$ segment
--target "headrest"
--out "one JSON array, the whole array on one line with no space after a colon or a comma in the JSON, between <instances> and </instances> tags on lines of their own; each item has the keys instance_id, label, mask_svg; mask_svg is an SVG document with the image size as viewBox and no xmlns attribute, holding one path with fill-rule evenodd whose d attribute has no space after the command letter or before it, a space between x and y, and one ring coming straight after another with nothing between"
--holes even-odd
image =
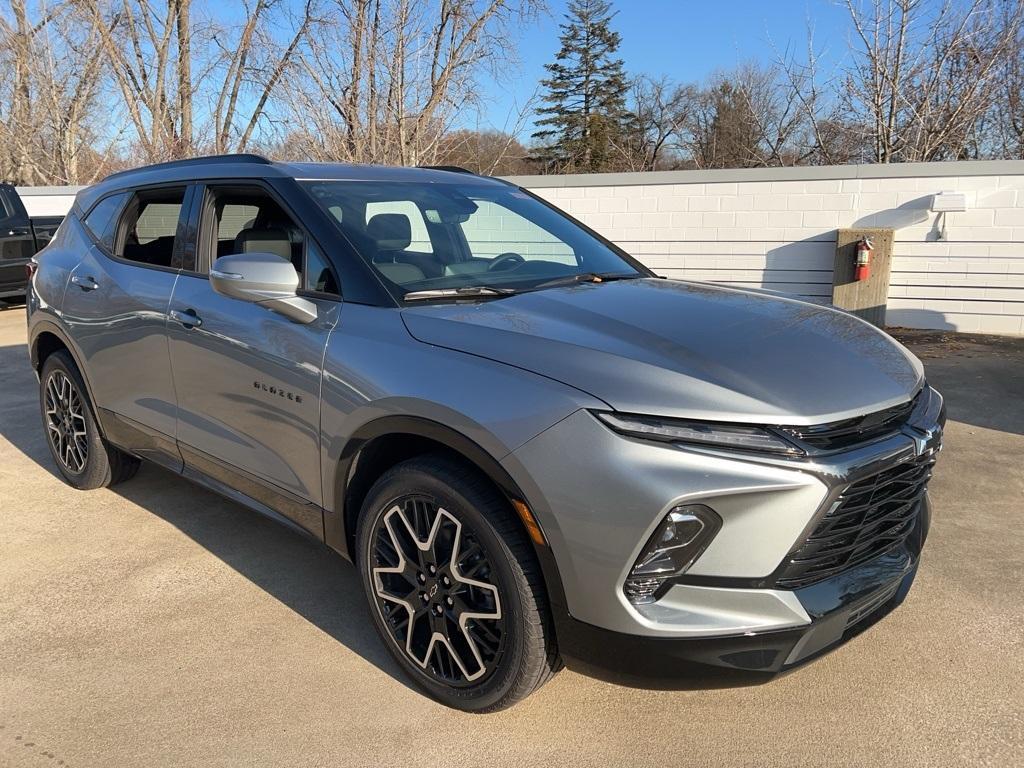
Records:
<instances>
[{"instance_id":1,"label":"headrest","mask_svg":"<svg viewBox=\"0 0 1024 768\"><path fill-rule=\"evenodd\" d=\"M292 246L287 232L283 229L271 228L258 229L248 228L240 231L235 239L234 249L235 253L244 253L265 252L272 253L290 261L292 257Z\"/></svg>"},{"instance_id":2,"label":"headrest","mask_svg":"<svg viewBox=\"0 0 1024 768\"><path fill-rule=\"evenodd\" d=\"M381 213L371 217L367 225L367 234L376 244L379 251L398 251L405 250L411 244L411 222L405 214L395 213Z\"/></svg>"}]
</instances>

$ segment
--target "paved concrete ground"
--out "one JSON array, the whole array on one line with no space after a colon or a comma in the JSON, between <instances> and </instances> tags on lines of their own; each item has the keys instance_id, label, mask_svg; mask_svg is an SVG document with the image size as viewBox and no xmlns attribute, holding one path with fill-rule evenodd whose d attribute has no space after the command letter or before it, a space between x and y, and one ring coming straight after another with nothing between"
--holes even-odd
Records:
<instances>
[{"instance_id":1,"label":"paved concrete ground","mask_svg":"<svg viewBox=\"0 0 1024 768\"><path fill-rule=\"evenodd\" d=\"M0 766L276 765L461 766L887 765L1024 765L1024 468L1024 342L924 339L919 345L933 382L949 396L948 440L934 481L935 521L918 582L903 607L851 643L795 674L756 689L652 693L619 687L565 672L512 712L473 717L443 709L407 687L373 634L352 567L287 530L153 466L115 491L75 492L57 479L40 430L35 381L26 361L23 310L0 313Z\"/></svg>"}]
</instances>

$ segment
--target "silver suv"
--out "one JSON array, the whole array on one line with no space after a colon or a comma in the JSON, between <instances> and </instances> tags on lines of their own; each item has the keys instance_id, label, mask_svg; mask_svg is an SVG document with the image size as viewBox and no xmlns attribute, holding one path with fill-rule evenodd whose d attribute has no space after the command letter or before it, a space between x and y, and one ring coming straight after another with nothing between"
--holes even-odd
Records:
<instances>
[{"instance_id":1,"label":"silver suv","mask_svg":"<svg viewBox=\"0 0 1024 768\"><path fill-rule=\"evenodd\" d=\"M415 169L278 163L244 154L183 161L118 173L81 192L51 244L36 259L27 301L31 361L39 376L42 419L54 460L68 484L87 490L126 481L145 458L313 536L357 566L375 626L400 667L427 693L450 706L480 712L507 707L539 687L563 664L617 681L650 686L712 686L763 681L833 648L901 603L913 581L930 516L926 490L945 419L941 396L925 384L921 363L885 333L843 312L761 292L660 279L620 249L522 188L452 169Z\"/></svg>"}]
</instances>

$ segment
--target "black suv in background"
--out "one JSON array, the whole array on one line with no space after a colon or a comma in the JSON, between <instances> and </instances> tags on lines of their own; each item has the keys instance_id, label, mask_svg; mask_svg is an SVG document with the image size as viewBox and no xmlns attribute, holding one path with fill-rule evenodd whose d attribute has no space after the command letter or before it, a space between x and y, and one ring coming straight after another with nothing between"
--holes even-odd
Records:
<instances>
[{"instance_id":1,"label":"black suv in background","mask_svg":"<svg viewBox=\"0 0 1024 768\"><path fill-rule=\"evenodd\" d=\"M15 187L7 182L0 182L0 302L13 300L21 301L25 294L27 282L27 266L32 256L48 244L63 219L63 216L30 217Z\"/></svg>"}]
</instances>

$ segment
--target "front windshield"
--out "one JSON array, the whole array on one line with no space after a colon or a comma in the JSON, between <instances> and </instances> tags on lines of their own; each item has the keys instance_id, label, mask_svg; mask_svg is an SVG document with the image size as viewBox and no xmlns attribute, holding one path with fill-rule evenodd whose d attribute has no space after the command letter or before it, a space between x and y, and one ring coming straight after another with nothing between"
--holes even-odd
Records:
<instances>
[{"instance_id":1,"label":"front windshield","mask_svg":"<svg viewBox=\"0 0 1024 768\"><path fill-rule=\"evenodd\" d=\"M398 294L414 299L427 291L495 289L496 296L580 277L605 278L635 277L646 273L570 220L515 187L477 181L462 183L427 183L356 181L307 181L303 183L315 200L327 211L353 245Z\"/></svg>"}]
</instances>

